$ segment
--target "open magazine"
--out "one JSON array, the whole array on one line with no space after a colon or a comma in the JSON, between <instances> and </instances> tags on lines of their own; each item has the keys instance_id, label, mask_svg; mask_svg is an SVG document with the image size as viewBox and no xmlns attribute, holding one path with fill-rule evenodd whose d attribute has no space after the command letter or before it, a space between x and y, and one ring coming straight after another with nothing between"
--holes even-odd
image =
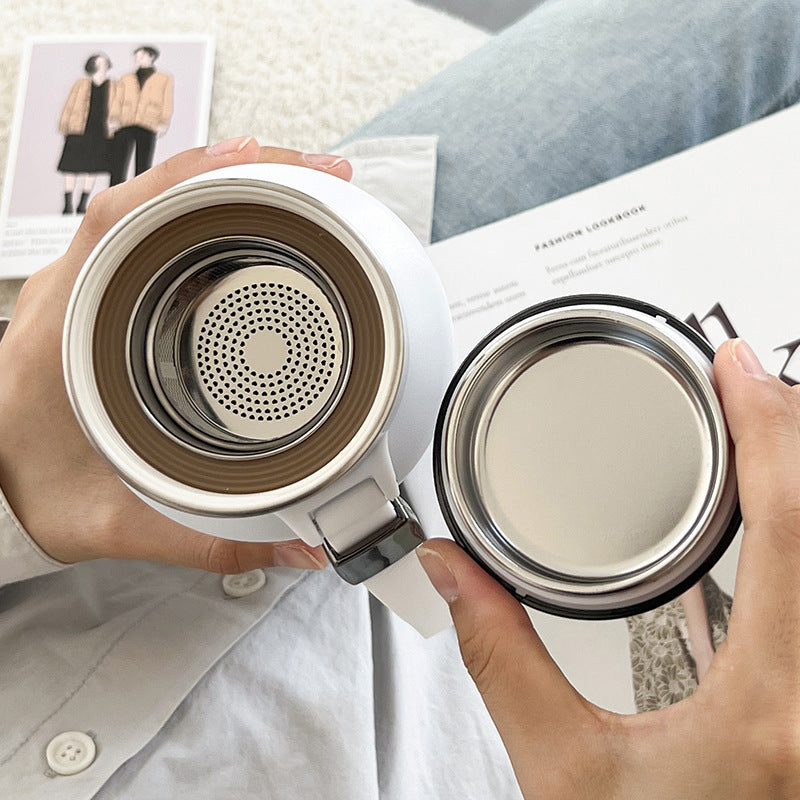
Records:
<instances>
[{"instance_id":1,"label":"open magazine","mask_svg":"<svg viewBox=\"0 0 800 800\"><path fill-rule=\"evenodd\" d=\"M489 330L525 307L558 296L585 293L612 293L650 302L689 322L715 346L733 335L747 339L767 369L790 383L800 382L800 261L797 232L800 209L800 107L793 107L686 151L597 186L434 245L428 251L445 285L453 318L458 362ZM675 599L661 608L629 619L598 622L566 620L531 611L539 634L574 685L592 701L619 712L651 709L678 700L693 691L703 671L692 655L698 652L696 607L704 610L703 632L716 648L725 637L740 543L738 538L688 600ZM434 496L428 460L407 480L407 490L429 535L448 535Z\"/></svg>"}]
</instances>

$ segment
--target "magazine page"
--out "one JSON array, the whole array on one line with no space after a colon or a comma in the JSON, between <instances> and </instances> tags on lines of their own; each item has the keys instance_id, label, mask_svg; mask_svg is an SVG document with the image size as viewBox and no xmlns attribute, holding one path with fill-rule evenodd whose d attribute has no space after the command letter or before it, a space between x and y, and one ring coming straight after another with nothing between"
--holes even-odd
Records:
<instances>
[{"instance_id":1,"label":"magazine page","mask_svg":"<svg viewBox=\"0 0 800 800\"><path fill-rule=\"evenodd\" d=\"M514 313L546 299L580 293L612 293L650 302L689 322L716 346L733 335L747 338L767 369L792 384L800 380L800 265L797 254L797 221L800 216L800 107L794 107L634 172L551 203L439 243L428 249L446 289L454 323L457 364L485 334ZM573 621L531 612L544 641L576 687L593 701L619 712L636 711L631 670L654 670L652 691L681 696L694 679L686 665L685 625L678 599L646 618L603 622ZM702 585L715 645L724 634L733 591L739 537ZM407 483L428 535L448 535L433 494L428 458ZM647 650L648 625L657 636L672 627L676 635L655 653Z\"/></svg>"}]
</instances>

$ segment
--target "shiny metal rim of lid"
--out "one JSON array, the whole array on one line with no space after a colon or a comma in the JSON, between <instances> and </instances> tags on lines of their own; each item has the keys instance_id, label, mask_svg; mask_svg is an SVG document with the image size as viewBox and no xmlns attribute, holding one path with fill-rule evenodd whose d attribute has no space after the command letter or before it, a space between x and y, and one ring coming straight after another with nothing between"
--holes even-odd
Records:
<instances>
[{"instance_id":1,"label":"shiny metal rim of lid","mask_svg":"<svg viewBox=\"0 0 800 800\"><path fill-rule=\"evenodd\" d=\"M349 375L352 332L341 296L322 271L305 256L284 243L242 236L211 239L176 256L153 277L139 300L128 329L128 371L142 408L162 430L183 445L222 457L251 458L283 450L306 438L326 420L341 395Z\"/></svg>"},{"instance_id":2,"label":"shiny metal rim of lid","mask_svg":"<svg viewBox=\"0 0 800 800\"><path fill-rule=\"evenodd\" d=\"M434 472L439 500L452 534L482 564L528 605L566 616L589 618L617 617L665 602L710 568L731 540L740 521L728 434L711 375L712 349L694 331L662 310L627 298L593 295L564 298L527 309L492 332L465 359L447 391L438 422L434 450ZM664 538L618 559L616 549L609 560L583 563L572 556L582 548L603 553L596 531L585 531L570 541L564 536L514 527L514 514L535 500L519 494L524 482L513 477L526 467L563 466L549 457L521 455L516 443L528 441L523 434L502 429L508 419L520 421L525 416L503 416L501 403L524 401L542 379L552 382L550 364L570 366L582 345L584 358L603 360L610 355L625 367L641 368L652 390L667 388L669 415L696 420L697 430L688 435L692 453L684 457L678 442L672 450L678 454L677 470L697 471L697 490L684 487L685 518L666 525ZM555 532L559 526L604 509L587 501L586 509L579 489L564 493L576 510L555 504ZM572 429L573 421L560 421L561 409L547 409L531 425L537 434L549 435L549 418L558 431ZM499 452L513 456L508 464L487 455L487 434L496 416L495 435L506 443ZM497 502L493 472L517 486ZM645 497L641 514L620 512L625 522L650 518ZM523 388L517 401L507 399L514 384ZM544 391L570 405L570 395ZM618 397L620 390L609 377L610 394ZM532 470L548 485L549 472ZM514 504L509 523L508 504Z\"/></svg>"}]
</instances>

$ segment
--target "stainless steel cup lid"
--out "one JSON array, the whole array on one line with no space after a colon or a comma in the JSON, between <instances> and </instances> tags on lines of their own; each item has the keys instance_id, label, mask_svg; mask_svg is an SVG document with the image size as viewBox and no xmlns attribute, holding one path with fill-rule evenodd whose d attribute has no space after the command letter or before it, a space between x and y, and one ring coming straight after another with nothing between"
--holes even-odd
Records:
<instances>
[{"instance_id":1,"label":"stainless steel cup lid","mask_svg":"<svg viewBox=\"0 0 800 800\"><path fill-rule=\"evenodd\" d=\"M659 605L688 587L713 565L733 538L740 522L731 444L713 381L711 347L689 327L659 308L625 298L584 294L535 306L510 319L486 337L467 357L448 388L438 421L434 446L434 473L439 501L454 538L527 605L565 616L588 618L620 617Z\"/></svg>"}]
</instances>

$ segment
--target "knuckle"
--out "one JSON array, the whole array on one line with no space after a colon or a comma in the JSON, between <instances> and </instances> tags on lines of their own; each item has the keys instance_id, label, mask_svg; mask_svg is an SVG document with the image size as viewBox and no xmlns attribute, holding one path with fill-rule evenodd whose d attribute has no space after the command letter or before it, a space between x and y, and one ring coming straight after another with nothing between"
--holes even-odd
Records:
<instances>
[{"instance_id":1,"label":"knuckle","mask_svg":"<svg viewBox=\"0 0 800 800\"><path fill-rule=\"evenodd\" d=\"M113 223L111 212L113 206L114 188L109 188L100 192L90 200L80 226L90 237L99 238Z\"/></svg>"},{"instance_id":2,"label":"knuckle","mask_svg":"<svg viewBox=\"0 0 800 800\"><path fill-rule=\"evenodd\" d=\"M777 379L772 379L772 386L774 390L765 399L761 408L761 422L765 432L781 439L789 437L795 440L800 436L800 404L798 395L790 390L784 383Z\"/></svg>"},{"instance_id":3,"label":"knuckle","mask_svg":"<svg viewBox=\"0 0 800 800\"><path fill-rule=\"evenodd\" d=\"M27 303L38 296L46 282L45 270L41 270L36 272L25 280L20 289L18 297L18 303Z\"/></svg>"},{"instance_id":4,"label":"knuckle","mask_svg":"<svg viewBox=\"0 0 800 800\"><path fill-rule=\"evenodd\" d=\"M235 542L210 536L203 560L203 567L206 571L221 574L238 574L244 571L238 555L238 549Z\"/></svg>"},{"instance_id":5,"label":"knuckle","mask_svg":"<svg viewBox=\"0 0 800 800\"><path fill-rule=\"evenodd\" d=\"M206 161L206 148L197 148L186 150L158 164L134 179L140 182L140 186L146 187L148 195L153 197L194 176L199 175L210 169Z\"/></svg>"},{"instance_id":6,"label":"knuckle","mask_svg":"<svg viewBox=\"0 0 800 800\"><path fill-rule=\"evenodd\" d=\"M35 273L25 280L18 293L15 310L15 314L19 317L19 313L33 302L37 295L39 282L38 273Z\"/></svg>"},{"instance_id":7,"label":"knuckle","mask_svg":"<svg viewBox=\"0 0 800 800\"><path fill-rule=\"evenodd\" d=\"M786 397L780 394L764 408L762 421L767 433L780 440L790 436L796 436L797 430L797 412L787 401Z\"/></svg>"},{"instance_id":8,"label":"knuckle","mask_svg":"<svg viewBox=\"0 0 800 800\"><path fill-rule=\"evenodd\" d=\"M491 692L498 685L500 677L503 673L500 663L500 654L501 642L499 636L491 631L478 629L460 637L460 647L464 664L482 695Z\"/></svg>"},{"instance_id":9,"label":"knuckle","mask_svg":"<svg viewBox=\"0 0 800 800\"><path fill-rule=\"evenodd\" d=\"M159 187L163 189L170 188L185 179L187 171L182 159L171 158L163 162L148 173L143 174L153 183L154 195Z\"/></svg>"}]
</instances>

